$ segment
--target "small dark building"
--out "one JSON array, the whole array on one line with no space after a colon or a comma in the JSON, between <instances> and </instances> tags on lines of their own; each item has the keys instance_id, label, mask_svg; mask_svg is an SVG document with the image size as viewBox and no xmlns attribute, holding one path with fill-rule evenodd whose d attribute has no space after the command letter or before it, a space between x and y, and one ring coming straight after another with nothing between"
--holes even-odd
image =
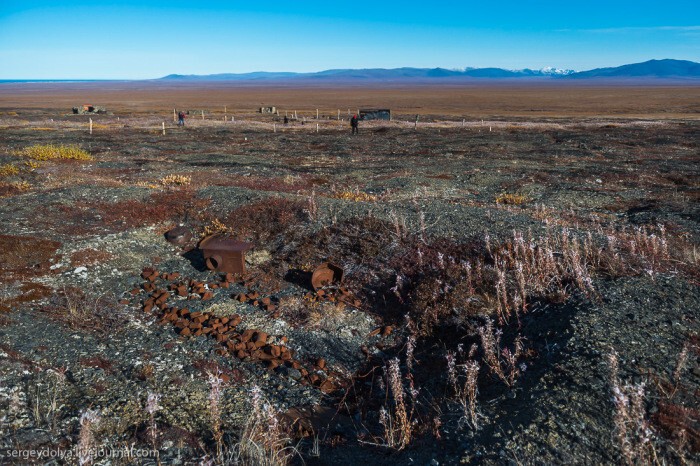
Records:
<instances>
[{"instance_id":1,"label":"small dark building","mask_svg":"<svg viewBox=\"0 0 700 466\"><path fill-rule=\"evenodd\" d=\"M391 109L359 109L359 120L391 120Z\"/></svg>"}]
</instances>

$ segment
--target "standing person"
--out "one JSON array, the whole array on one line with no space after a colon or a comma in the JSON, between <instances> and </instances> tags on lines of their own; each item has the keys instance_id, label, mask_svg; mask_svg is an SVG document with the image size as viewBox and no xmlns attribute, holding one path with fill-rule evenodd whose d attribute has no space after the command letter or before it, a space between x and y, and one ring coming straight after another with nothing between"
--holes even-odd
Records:
<instances>
[{"instance_id":1,"label":"standing person","mask_svg":"<svg viewBox=\"0 0 700 466\"><path fill-rule=\"evenodd\" d=\"M356 114L354 115L353 115L350 121L351 126L352 130L352 134L358 134L358 118Z\"/></svg>"},{"instance_id":2,"label":"standing person","mask_svg":"<svg viewBox=\"0 0 700 466\"><path fill-rule=\"evenodd\" d=\"M180 111L178 114L178 126L184 126L185 124L184 119L185 121L185 116L184 112Z\"/></svg>"}]
</instances>

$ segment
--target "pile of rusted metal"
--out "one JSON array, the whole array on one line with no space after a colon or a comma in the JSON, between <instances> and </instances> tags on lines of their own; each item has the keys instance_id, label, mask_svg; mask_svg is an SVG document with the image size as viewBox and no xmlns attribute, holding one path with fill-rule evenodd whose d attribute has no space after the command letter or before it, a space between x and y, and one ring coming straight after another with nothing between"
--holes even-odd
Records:
<instances>
[{"instance_id":1,"label":"pile of rusted metal","mask_svg":"<svg viewBox=\"0 0 700 466\"><path fill-rule=\"evenodd\" d=\"M139 287L131 290L131 295L138 299L138 295L146 293L140 301L144 312L153 312L160 315L159 323L173 325L182 337L194 337L207 336L215 339L221 346L215 351L221 356L232 355L240 359L262 362L270 369L282 368L288 370L295 370L300 384L314 386L327 393L337 390L337 375L327 369L325 359L319 359L308 368L294 358L295 351L286 346L287 336L273 336L261 330L255 329L246 329L241 332L237 327L244 321L240 315L218 316L205 312L198 311L192 312L188 309L172 305L171 301L178 296L182 298L207 300L214 297L214 290L225 289L236 283L242 276L229 273L218 277L218 281L207 283L194 280L182 280L179 273L160 273L152 267L143 269L141 276L145 281ZM261 298L258 292L243 293L246 299L258 300L265 306L274 306L268 298ZM125 305L129 300L122 300Z\"/></svg>"}]
</instances>

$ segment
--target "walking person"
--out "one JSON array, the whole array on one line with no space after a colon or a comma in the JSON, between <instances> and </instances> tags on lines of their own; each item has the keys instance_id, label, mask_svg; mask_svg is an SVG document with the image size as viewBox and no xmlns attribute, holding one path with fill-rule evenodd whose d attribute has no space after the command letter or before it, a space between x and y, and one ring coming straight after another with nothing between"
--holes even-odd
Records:
<instances>
[{"instance_id":1,"label":"walking person","mask_svg":"<svg viewBox=\"0 0 700 466\"><path fill-rule=\"evenodd\" d=\"M184 126L185 124L185 116L184 112L180 111L178 114L178 126Z\"/></svg>"},{"instance_id":2,"label":"walking person","mask_svg":"<svg viewBox=\"0 0 700 466\"><path fill-rule=\"evenodd\" d=\"M358 118L356 114L354 115L353 115L350 121L351 126L352 130L352 134L358 134Z\"/></svg>"}]
</instances>

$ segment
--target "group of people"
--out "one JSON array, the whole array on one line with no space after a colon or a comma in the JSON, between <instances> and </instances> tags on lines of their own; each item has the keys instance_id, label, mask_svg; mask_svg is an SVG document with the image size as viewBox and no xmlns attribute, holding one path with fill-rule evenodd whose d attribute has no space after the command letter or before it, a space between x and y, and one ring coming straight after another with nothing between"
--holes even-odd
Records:
<instances>
[{"instance_id":1,"label":"group of people","mask_svg":"<svg viewBox=\"0 0 700 466\"><path fill-rule=\"evenodd\" d=\"M353 135L359 133L358 129L359 121L357 114L354 114L350 120L351 130ZM178 126L185 126L185 114L183 111L179 111L177 117L178 115ZM288 119L285 114L284 121L284 125L288 124Z\"/></svg>"}]
</instances>

